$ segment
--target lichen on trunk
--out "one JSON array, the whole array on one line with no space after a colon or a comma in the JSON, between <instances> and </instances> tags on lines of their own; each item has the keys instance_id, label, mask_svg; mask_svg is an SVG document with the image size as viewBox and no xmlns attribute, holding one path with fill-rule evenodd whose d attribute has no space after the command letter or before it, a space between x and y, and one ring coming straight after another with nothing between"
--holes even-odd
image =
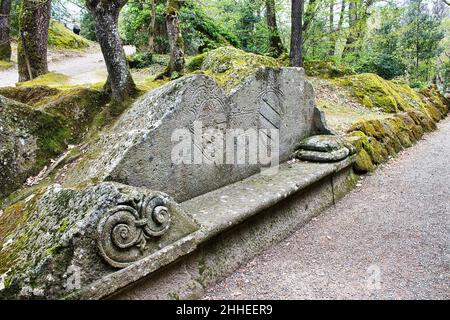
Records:
<instances>
[{"instance_id":1,"label":"lichen on trunk","mask_svg":"<svg viewBox=\"0 0 450 320\"><path fill-rule=\"evenodd\" d=\"M176 78L182 74L185 66L184 49L184 44L183 39L181 33L179 20L178 16L178 12L180 8L179 0L167 0L166 9L166 24L170 49L170 61L168 66L166 70L155 78L160 79L167 76L174 78Z\"/></svg>"},{"instance_id":2,"label":"lichen on trunk","mask_svg":"<svg viewBox=\"0 0 450 320\"><path fill-rule=\"evenodd\" d=\"M10 18L11 4L11 0L0 0L0 60L10 61L11 57L10 31Z\"/></svg>"},{"instance_id":3,"label":"lichen on trunk","mask_svg":"<svg viewBox=\"0 0 450 320\"><path fill-rule=\"evenodd\" d=\"M18 58L19 80L21 82L31 80L48 72L47 56L48 38L48 33L51 11L51 0L22 0L19 22L20 36L18 50Z\"/></svg>"}]
</instances>

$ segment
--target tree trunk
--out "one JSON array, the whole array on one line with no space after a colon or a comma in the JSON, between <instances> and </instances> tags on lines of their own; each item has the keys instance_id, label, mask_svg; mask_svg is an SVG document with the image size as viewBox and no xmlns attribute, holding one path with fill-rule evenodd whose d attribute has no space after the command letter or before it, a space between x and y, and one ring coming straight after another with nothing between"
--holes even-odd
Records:
<instances>
[{"instance_id":1,"label":"tree trunk","mask_svg":"<svg viewBox=\"0 0 450 320\"><path fill-rule=\"evenodd\" d=\"M330 1L329 12L329 25L330 41L328 54L330 57L334 56L334 48L336 41L336 34L334 28L334 9L335 1L333 0Z\"/></svg>"},{"instance_id":2,"label":"tree trunk","mask_svg":"<svg viewBox=\"0 0 450 320\"><path fill-rule=\"evenodd\" d=\"M266 0L266 11L267 23L269 31L269 42L270 54L274 57L279 57L284 51L281 38L277 26L276 15L275 0Z\"/></svg>"},{"instance_id":3,"label":"tree trunk","mask_svg":"<svg viewBox=\"0 0 450 320\"><path fill-rule=\"evenodd\" d=\"M354 51L354 44L356 40L355 37L355 26L357 18L356 15L356 7L355 0L350 0L349 3L348 9L349 31L344 49L344 54L346 54L350 53Z\"/></svg>"},{"instance_id":4,"label":"tree trunk","mask_svg":"<svg viewBox=\"0 0 450 320\"><path fill-rule=\"evenodd\" d=\"M305 0L302 0L302 34L303 42L304 44L307 39L308 31L312 23L317 12L318 6L318 1L316 0L310 0L308 3L306 10L304 8Z\"/></svg>"},{"instance_id":5,"label":"tree trunk","mask_svg":"<svg viewBox=\"0 0 450 320\"><path fill-rule=\"evenodd\" d=\"M10 61L11 57L10 31L10 20L11 4L11 0L0 0L0 60Z\"/></svg>"},{"instance_id":6,"label":"tree trunk","mask_svg":"<svg viewBox=\"0 0 450 320\"><path fill-rule=\"evenodd\" d=\"M125 99L136 91L136 87L131 75L121 41L118 28L118 19L120 11L128 0L114 0L110 1L92 0L86 0L87 7L93 18L97 36L104 58L108 72L108 79L104 89L111 91L112 99L118 102L123 102Z\"/></svg>"},{"instance_id":7,"label":"tree trunk","mask_svg":"<svg viewBox=\"0 0 450 320\"><path fill-rule=\"evenodd\" d=\"M41 75L48 73L47 55L48 37L48 32L50 20L51 4L51 0L23 0L19 20L20 37L18 49L18 60L19 82L31 80Z\"/></svg>"},{"instance_id":8,"label":"tree trunk","mask_svg":"<svg viewBox=\"0 0 450 320\"><path fill-rule=\"evenodd\" d=\"M337 49L337 38L340 33L340 32L342 29L346 5L346 0L342 0L341 4L341 8L340 13L338 25L336 30L334 39L333 48L333 56L336 55Z\"/></svg>"},{"instance_id":9,"label":"tree trunk","mask_svg":"<svg viewBox=\"0 0 450 320\"><path fill-rule=\"evenodd\" d=\"M183 47L184 47L183 40L180 29L179 20L178 16L179 4L178 0L167 0L166 17L166 23L167 27L169 44L170 48L170 60L169 65L164 75L167 76L171 76L175 73L182 74L184 69L185 63Z\"/></svg>"},{"instance_id":10,"label":"tree trunk","mask_svg":"<svg viewBox=\"0 0 450 320\"><path fill-rule=\"evenodd\" d=\"M302 34L302 21L304 0L292 0L291 26L291 33L290 56L290 65L293 67L302 67L303 65L302 47L303 43Z\"/></svg>"},{"instance_id":11,"label":"tree trunk","mask_svg":"<svg viewBox=\"0 0 450 320\"><path fill-rule=\"evenodd\" d=\"M154 53L155 51L155 40L156 14L156 0L150 0L151 2L151 19L149 25L149 31L148 50L149 52Z\"/></svg>"}]
</instances>

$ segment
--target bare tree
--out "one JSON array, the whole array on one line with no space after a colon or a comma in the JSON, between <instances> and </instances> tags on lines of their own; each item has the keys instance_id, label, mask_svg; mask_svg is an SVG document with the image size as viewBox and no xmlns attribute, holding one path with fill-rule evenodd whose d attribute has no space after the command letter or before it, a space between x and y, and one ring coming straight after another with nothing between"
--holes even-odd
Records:
<instances>
[{"instance_id":1,"label":"bare tree","mask_svg":"<svg viewBox=\"0 0 450 320\"><path fill-rule=\"evenodd\" d=\"M275 0L266 0L266 13L267 23L269 31L269 44L271 55L275 57L279 57L284 51L282 42L277 25L276 14Z\"/></svg>"},{"instance_id":2,"label":"bare tree","mask_svg":"<svg viewBox=\"0 0 450 320\"><path fill-rule=\"evenodd\" d=\"M10 31L10 18L11 4L11 0L0 0L0 60L10 61L11 57Z\"/></svg>"},{"instance_id":3,"label":"bare tree","mask_svg":"<svg viewBox=\"0 0 450 320\"><path fill-rule=\"evenodd\" d=\"M291 23L291 33L290 56L290 65L294 67L303 67L303 56L302 21L303 12L304 4L304 0L292 0L292 4Z\"/></svg>"},{"instance_id":4,"label":"bare tree","mask_svg":"<svg viewBox=\"0 0 450 320\"><path fill-rule=\"evenodd\" d=\"M48 41L48 32L50 20L51 8L51 0L22 0L22 4L19 18L20 34L18 50L18 60L19 82L31 80L41 75L48 73L47 55Z\"/></svg>"},{"instance_id":5,"label":"bare tree","mask_svg":"<svg viewBox=\"0 0 450 320\"><path fill-rule=\"evenodd\" d=\"M111 91L112 99L116 101L121 102L136 91L136 87L131 75L119 33L118 26L118 20L120 11L129 0L111 0L107 1L101 0L86 0L86 5L93 18L97 37L99 43L103 54L108 72L108 79L104 89Z\"/></svg>"}]
</instances>

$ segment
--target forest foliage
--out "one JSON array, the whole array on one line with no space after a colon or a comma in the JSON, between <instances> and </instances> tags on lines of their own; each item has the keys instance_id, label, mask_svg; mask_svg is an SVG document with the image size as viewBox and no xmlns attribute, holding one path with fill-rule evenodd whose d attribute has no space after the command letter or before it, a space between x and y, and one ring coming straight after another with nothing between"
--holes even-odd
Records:
<instances>
[{"instance_id":1,"label":"forest foliage","mask_svg":"<svg viewBox=\"0 0 450 320\"><path fill-rule=\"evenodd\" d=\"M450 85L450 8L447 1L439 0L299 0L303 6L303 58L311 71L315 68L314 62L332 63L359 73L369 72L377 74L386 79L401 79L414 87L419 87L426 83L434 82L444 89ZM272 1L277 22L276 31L279 35L287 58L291 34L291 0L182 0L178 13L185 54L193 56L220 47L230 45L248 52L264 55L272 55L269 38L272 32L267 19L269 6ZM136 46L139 52L168 53L170 49L165 20L167 0L129 0L120 13L119 24L120 34L124 44ZM78 23L81 27L81 35L90 40L96 40L94 24L83 0L53 0L52 5L52 18L63 23ZM12 0L11 23L12 35L17 38L19 26L19 15L21 0ZM68 6L78 6L81 11L81 17L75 17L67 10ZM148 45L153 34L151 50Z\"/></svg>"}]
</instances>

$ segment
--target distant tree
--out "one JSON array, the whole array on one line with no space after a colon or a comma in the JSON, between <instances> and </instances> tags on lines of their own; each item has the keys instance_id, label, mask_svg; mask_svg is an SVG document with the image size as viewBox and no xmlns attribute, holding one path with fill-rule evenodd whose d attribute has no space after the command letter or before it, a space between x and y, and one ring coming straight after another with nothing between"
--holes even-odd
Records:
<instances>
[{"instance_id":1,"label":"distant tree","mask_svg":"<svg viewBox=\"0 0 450 320\"><path fill-rule=\"evenodd\" d=\"M83 12L81 19L81 23L80 27L81 27L80 35L87 39L91 40L92 41L97 41L97 39L94 22L90 13L86 11L87 12Z\"/></svg>"},{"instance_id":2,"label":"distant tree","mask_svg":"<svg viewBox=\"0 0 450 320\"><path fill-rule=\"evenodd\" d=\"M136 87L131 75L119 33L118 24L119 13L128 0L111 0L107 1L101 0L86 0L86 5L89 11L92 16L96 31L97 39L100 45L105 61L108 72L108 79L104 89L111 92L113 101L122 102L136 91Z\"/></svg>"},{"instance_id":3,"label":"distant tree","mask_svg":"<svg viewBox=\"0 0 450 320\"><path fill-rule=\"evenodd\" d=\"M11 0L0 0L0 60L4 60L9 61L11 58L10 29L10 20L11 4Z\"/></svg>"},{"instance_id":4,"label":"distant tree","mask_svg":"<svg viewBox=\"0 0 450 320\"><path fill-rule=\"evenodd\" d=\"M148 44L148 51L152 53L154 53L155 49L156 26L157 13L156 10L156 0L150 0L151 12L150 16L150 20L148 29L149 33Z\"/></svg>"},{"instance_id":5,"label":"distant tree","mask_svg":"<svg viewBox=\"0 0 450 320\"><path fill-rule=\"evenodd\" d=\"M304 4L304 0L292 0L291 27L291 34L290 57L290 65L294 67L303 67L303 39L302 28L303 24L302 21Z\"/></svg>"},{"instance_id":6,"label":"distant tree","mask_svg":"<svg viewBox=\"0 0 450 320\"><path fill-rule=\"evenodd\" d=\"M276 12L275 0L265 0L266 6L266 13L267 23L269 31L269 42L270 54L275 57L279 57L284 51L282 42L277 25Z\"/></svg>"},{"instance_id":7,"label":"distant tree","mask_svg":"<svg viewBox=\"0 0 450 320\"><path fill-rule=\"evenodd\" d=\"M393 2L380 10L380 26L370 33L370 41L366 41L365 49L366 54L361 54L356 67L357 71L362 72L368 72L375 73L386 79L390 79L404 75L407 68L405 62L404 49L401 45L402 27L401 22L402 8Z\"/></svg>"},{"instance_id":8,"label":"distant tree","mask_svg":"<svg viewBox=\"0 0 450 320\"><path fill-rule=\"evenodd\" d=\"M415 79L421 78L420 66L421 62L426 62L426 75L425 80L428 80L428 72L430 59L437 57L442 51L439 45L444 36L440 28L440 21L431 15L428 9L427 3L423 0L408 0L409 6L405 13L406 29L407 30L403 35L403 44L412 61L413 68L412 73Z\"/></svg>"},{"instance_id":9,"label":"distant tree","mask_svg":"<svg viewBox=\"0 0 450 320\"><path fill-rule=\"evenodd\" d=\"M51 0L23 0L19 17L19 31L18 60L19 82L31 80L41 75L48 73L47 53L48 43L48 33L51 11Z\"/></svg>"}]
</instances>

